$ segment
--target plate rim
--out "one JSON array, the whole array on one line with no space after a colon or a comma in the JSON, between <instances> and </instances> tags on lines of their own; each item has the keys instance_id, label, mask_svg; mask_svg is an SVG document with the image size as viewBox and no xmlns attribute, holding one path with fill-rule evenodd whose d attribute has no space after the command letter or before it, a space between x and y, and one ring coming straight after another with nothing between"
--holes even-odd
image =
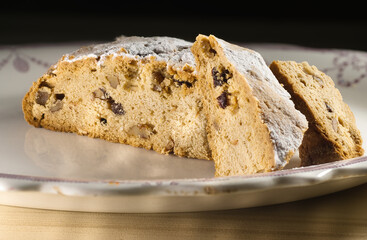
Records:
<instances>
[{"instance_id":1,"label":"plate rim","mask_svg":"<svg viewBox=\"0 0 367 240\"><path fill-rule=\"evenodd\" d=\"M228 183L231 185L241 185L247 183L247 182L252 183L259 179L273 181L271 180L282 178L298 178L306 181L319 182L330 180L332 178L338 178L347 176L352 177L367 176L367 156L362 156L360 157L322 164L296 168L282 170L271 172L248 175L236 176L201 178L160 179L154 179L120 180L116 179L96 180L88 180L65 178L35 176L18 174L0 173L0 179L20 181L44 183L75 184L89 184L104 185L106 184L118 187L129 186L147 186L151 187L158 186L192 186L192 184L206 184L222 186ZM366 166L353 168L353 166L362 164ZM315 176L314 172L321 172ZM329 176L331 172L333 176ZM343 171L336 172L336 171L341 170ZM323 172L322 176L319 175Z\"/></svg>"}]
</instances>

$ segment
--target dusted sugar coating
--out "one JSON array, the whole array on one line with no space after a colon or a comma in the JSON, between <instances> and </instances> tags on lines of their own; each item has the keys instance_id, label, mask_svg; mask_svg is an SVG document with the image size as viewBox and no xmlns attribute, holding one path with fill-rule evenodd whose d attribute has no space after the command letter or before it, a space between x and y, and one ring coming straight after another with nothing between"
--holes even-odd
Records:
<instances>
[{"instance_id":1,"label":"dusted sugar coating","mask_svg":"<svg viewBox=\"0 0 367 240\"><path fill-rule=\"evenodd\" d=\"M153 150L165 154L172 153L181 156L203 159L211 159L211 154L207 140L205 116L202 111L202 102L197 90L194 58L190 50L192 43L180 39L165 37L119 37L114 42L84 47L72 53L65 55L42 76L33 85L23 100L23 109L25 118L31 125L64 132L72 132L82 135L104 139L113 142L118 142Z\"/></svg>"},{"instance_id":2,"label":"dusted sugar coating","mask_svg":"<svg viewBox=\"0 0 367 240\"><path fill-rule=\"evenodd\" d=\"M134 36L130 37L120 36L113 42L83 47L69 54L66 54L64 60L67 61L74 61L88 57L99 57L99 64L103 63L106 57L112 55L122 55L140 60L145 58L154 57L158 61L165 61L172 68L181 69L186 65L195 66L195 60L190 50L192 43L181 39L169 37L142 37Z\"/></svg>"},{"instance_id":3,"label":"dusted sugar coating","mask_svg":"<svg viewBox=\"0 0 367 240\"><path fill-rule=\"evenodd\" d=\"M304 115L297 111L293 103L290 99L290 95L285 91L267 66L261 55L254 51L231 44L212 36L199 35L192 48L199 76L199 87L203 96L203 103L208 122L207 127L209 144L216 167L216 176L222 176L239 175L270 171L283 168L300 145L308 124Z\"/></svg>"},{"instance_id":4,"label":"dusted sugar coating","mask_svg":"<svg viewBox=\"0 0 367 240\"><path fill-rule=\"evenodd\" d=\"M355 118L349 107L344 101L339 91L336 87L332 79L324 73L320 71L314 66L310 66L307 62L297 63L293 61L275 61L269 66L280 82L284 85L285 89L291 94L297 108L306 116L309 123L309 128L306 132L299 152L302 166L306 166L357 157L363 155L362 140L359 130L357 128Z\"/></svg>"}]
</instances>

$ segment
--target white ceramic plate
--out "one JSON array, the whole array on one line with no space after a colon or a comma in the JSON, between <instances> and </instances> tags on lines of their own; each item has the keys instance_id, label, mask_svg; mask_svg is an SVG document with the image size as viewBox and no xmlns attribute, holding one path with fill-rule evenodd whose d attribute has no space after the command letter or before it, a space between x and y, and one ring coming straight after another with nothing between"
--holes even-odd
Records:
<instances>
[{"instance_id":1,"label":"white ceramic plate","mask_svg":"<svg viewBox=\"0 0 367 240\"><path fill-rule=\"evenodd\" d=\"M70 52L85 44L75 43L64 45L39 45L11 47L0 47L0 204L49 209L106 212L172 212L218 210L259 206L287 202L323 195L355 186L367 182L367 157L302 168L294 168L300 160L294 157L287 169L277 172L237 177L214 178L214 164L210 161L199 160L160 155L154 152L72 134L54 132L29 126L24 120L21 108L21 100L31 85L42 74L65 53ZM249 44L245 46L260 52L268 63L275 59L305 61L315 65L333 77L345 100L353 110L364 139L367 137L367 109L366 105L367 79L367 53L347 50L313 49L287 45L264 44L260 45Z\"/></svg>"}]
</instances>

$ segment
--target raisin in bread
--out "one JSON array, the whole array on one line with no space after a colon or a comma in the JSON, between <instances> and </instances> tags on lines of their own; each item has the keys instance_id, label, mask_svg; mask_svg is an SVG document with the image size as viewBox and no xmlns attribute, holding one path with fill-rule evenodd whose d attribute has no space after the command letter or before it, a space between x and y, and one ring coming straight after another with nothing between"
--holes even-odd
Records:
<instances>
[{"instance_id":1,"label":"raisin in bread","mask_svg":"<svg viewBox=\"0 0 367 240\"><path fill-rule=\"evenodd\" d=\"M266 64L261 55L256 52L226 42L213 36L198 35L192 48L200 81L198 85L203 95L203 103L208 122L207 127L209 144L216 167L216 176L238 175L275 170L284 167L302 142L303 134L307 128L306 117L296 110L290 96L281 86Z\"/></svg>"},{"instance_id":2,"label":"raisin in bread","mask_svg":"<svg viewBox=\"0 0 367 240\"><path fill-rule=\"evenodd\" d=\"M359 130L357 129L354 116L348 105L344 101L339 91L335 86L333 80L314 66L310 66L307 62L297 63L293 61L273 61L270 66L271 69L280 82L291 95L296 106L306 117L309 122L309 128L306 132L301 146L299 151L302 165L304 166L329 162L361 156L363 155L362 140Z\"/></svg>"},{"instance_id":3,"label":"raisin in bread","mask_svg":"<svg viewBox=\"0 0 367 240\"><path fill-rule=\"evenodd\" d=\"M41 77L33 85L22 101L25 118L31 125L64 132L72 132L93 137L101 138L113 142L118 142L154 150L160 153L172 153L181 156L203 159L211 159L206 133L206 120L202 110L201 98L197 91L194 58L190 50L192 43L178 39L166 37L120 37L113 42L85 47L64 56Z\"/></svg>"}]
</instances>

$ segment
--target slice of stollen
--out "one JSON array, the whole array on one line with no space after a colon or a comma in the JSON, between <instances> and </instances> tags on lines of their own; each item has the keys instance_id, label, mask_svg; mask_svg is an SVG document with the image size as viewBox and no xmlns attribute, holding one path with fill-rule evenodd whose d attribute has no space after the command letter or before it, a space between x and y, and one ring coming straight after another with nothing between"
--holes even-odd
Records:
<instances>
[{"instance_id":1,"label":"slice of stollen","mask_svg":"<svg viewBox=\"0 0 367 240\"><path fill-rule=\"evenodd\" d=\"M206 133L206 121L205 116L202 112L202 102L197 90L194 58L190 50L192 43L180 39L165 37L121 37L113 42L85 47L64 56L35 82L23 100L23 108L25 119L32 125L58 131L75 133L154 150L160 153L172 153L181 156L204 159L211 159Z\"/></svg>"},{"instance_id":2,"label":"slice of stollen","mask_svg":"<svg viewBox=\"0 0 367 240\"><path fill-rule=\"evenodd\" d=\"M196 62L197 71L199 75L198 85L203 96L204 111L208 120L207 128L209 144L216 167L216 176L222 176L239 175L270 171L283 168L300 145L302 141L304 132L307 128L306 117L296 110L289 94L284 90L270 70L259 53L226 42L212 35L208 36L198 35L192 49Z\"/></svg>"},{"instance_id":3,"label":"slice of stollen","mask_svg":"<svg viewBox=\"0 0 367 240\"><path fill-rule=\"evenodd\" d=\"M299 63L292 61L273 61L270 66L271 69L280 82L291 95L297 109L301 111L306 116L309 123L309 128L306 132L300 150L301 165L305 166L329 162L362 156L364 152L362 145L362 139L359 131L356 125L355 117L349 107L343 100L342 96L331 78L319 70L315 66L311 66L306 62Z\"/></svg>"}]
</instances>

